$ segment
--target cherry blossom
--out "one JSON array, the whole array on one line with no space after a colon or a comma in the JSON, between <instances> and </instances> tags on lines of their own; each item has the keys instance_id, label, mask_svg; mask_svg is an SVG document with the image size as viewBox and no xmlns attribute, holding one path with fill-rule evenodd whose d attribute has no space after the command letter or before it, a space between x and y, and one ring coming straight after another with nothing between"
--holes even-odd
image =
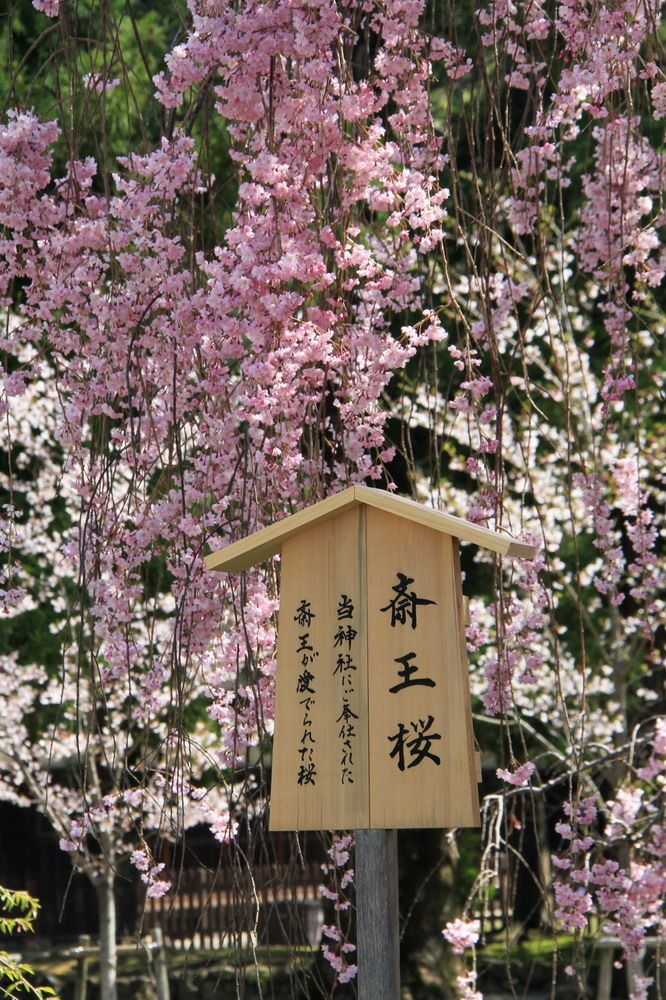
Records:
<instances>
[{"instance_id":1,"label":"cherry blossom","mask_svg":"<svg viewBox=\"0 0 666 1000\"><path fill-rule=\"evenodd\" d=\"M416 499L534 543L535 559L508 561L484 552L462 552L471 606L467 633L473 706L501 736L483 752L500 785L485 799L481 872L455 940L472 949L477 898L490 884L521 820L517 801L540 803L551 789L563 805L548 832L561 843L539 877L561 923L580 936L595 927L620 937L629 960L650 930L664 933L662 574L659 548L666 488L663 448L663 120L666 102L657 2L478 2L467 38L420 0L277 2L188 0L188 21L150 83L163 116L164 134L122 154L112 165L83 154L65 109L51 120L27 108L10 109L0 127L0 292L2 313L2 478L0 607L10 624L44 607L61 652L58 666L13 651L0 661L3 739L2 796L43 806L73 861L100 879L112 856L130 856L150 895L161 894L169 878L151 834L178 837L186 824L204 819L222 845L234 839L244 816L263 823L266 799L254 766L272 734L279 562L228 578L206 572L202 556L353 482L412 489ZM344 919L352 909L351 845L340 840L330 854L323 891L336 915L323 947L340 983L354 975ZM99 40L99 63L75 61L70 77L91 105L127 97L127 80ZM88 746L79 788L61 789L43 760L70 761ZM475 967L459 975L460 995L479 1000ZM41 23L60 14L59 2L35 0ZM204 134L209 128L226 148L214 164ZM141 768L123 756L128 746L150 747ZM50 720L31 746L38 702ZM106 853L91 856L92 833L104 838ZM222 211L217 193L225 185L235 194ZM47 27L65 32L65 14Z\"/></svg>"}]
</instances>

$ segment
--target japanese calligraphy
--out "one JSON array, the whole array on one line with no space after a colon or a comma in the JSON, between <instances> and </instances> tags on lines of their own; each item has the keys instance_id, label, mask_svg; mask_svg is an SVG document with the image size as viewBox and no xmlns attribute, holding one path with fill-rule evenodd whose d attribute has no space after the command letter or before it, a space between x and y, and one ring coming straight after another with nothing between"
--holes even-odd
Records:
<instances>
[{"instance_id":1,"label":"japanese calligraphy","mask_svg":"<svg viewBox=\"0 0 666 1000\"><path fill-rule=\"evenodd\" d=\"M336 611L338 625L333 637L333 649L339 649L333 674L339 678L341 693L341 711L335 721L342 724L339 730L340 750L340 776L342 784L354 784L354 759L353 755L354 745L357 735L353 720L358 720L358 714L353 711L351 699L355 691L354 678L357 668L352 650L353 643L358 634L354 624L354 604L347 594L342 593L339 598Z\"/></svg>"},{"instance_id":2,"label":"japanese calligraphy","mask_svg":"<svg viewBox=\"0 0 666 1000\"><path fill-rule=\"evenodd\" d=\"M357 637L357 632L351 625L344 628L341 625L337 630L334 637L334 647L342 646L346 641L350 650L353 640Z\"/></svg>"},{"instance_id":3,"label":"japanese calligraphy","mask_svg":"<svg viewBox=\"0 0 666 1000\"><path fill-rule=\"evenodd\" d=\"M353 672L357 672L357 667L353 660L353 655L340 653L337 658L336 666L333 672L334 675L339 674L343 690L349 693L354 693L354 681Z\"/></svg>"},{"instance_id":4,"label":"japanese calligraphy","mask_svg":"<svg viewBox=\"0 0 666 1000\"><path fill-rule=\"evenodd\" d=\"M313 722L311 712L316 704L314 684L316 680L315 674L310 668L319 654L310 640L310 631L299 634L295 653L299 658L302 669L297 678L296 687L297 694L306 694L298 703L303 707L302 726L302 733L297 751L301 761L297 773L297 784L303 786L316 784L317 773L315 755L316 740L312 732ZM312 610L311 603L303 599L297 607L293 619L300 628L309 628L316 615Z\"/></svg>"},{"instance_id":5,"label":"japanese calligraphy","mask_svg":"<svg viewBox=\"0 0 666 1000\"><path fill-rule=\"evenodd\" d=\"M387 737L391 747L388 757L395 760L400 771L412 768L428 759L439 766L441 758L432 751L433 743L442 739L441 734L433 730L434 716L428 714L425 719L419 718L406 724L399 721L397 731ZM415 580L404 573L397 572L397 582L392 588L395 596L379 611L390 614L390 628L410 624L412 631L418 627L417 610L422 607L437 604L434 600L418 596L416 590L411 588ZM397 672L398 681L388 688L389 693L398 695L407 689L418 687L435 688L435 680L422 671L416 660L418 653L412 650L394 658L394 663L399 665Z\"/></svg>"},{"instance_id":6,"label":"japanese calligraphy","mask_svg":"<svg viewBox=\"0 0 666 1000\"><path fill-rule=\"evenodd\" d=\"M339 621L353 618L354 610L354 606L350 599L346 594L341 594L337 610L337 617Z\"/></svg>"},{"instance_id":7,"label":"japanese calligraphy","mask_svg":"<svg viewBox=\"0 0 666 1000\"><path fill-rule=\"evenodd\" d=\"M307 629L311 625L312 619L317 616L312 611L310 601L302 600L296 611L294 619L301 628L306 627Z\"/></svg>"},{"instance_id":8,"label":"japanese calligraphy","mask_svg":"<svg viewBox=\"0 0 666 1000\"><path fill-rule=\"evenodd\" d=\"M310 635L307 632L299 636L299 645L296 651L297 653L302 653L301 660L302 665L305 666L310 663L320 654L314 650L313 646L308 643Z\"/></svg>"},{"instance_id":9,"label":"japanese calligraphy","mask_svg":"<svg viewBox=\"0 0 666 1000\"><path fill-rule=\"evenodd\" d=\"M413 590L408 592L408 587L415 581L403 573L397 572L398 582L392 589L396 596L390 600L388 604L379 610L383 612L390 611L391 617L390 623L393 628L397 624L404 625L409 621L413 630L417 628L417 606L432 605L437 602L423 598L419 598Z\"/></svg>"},{"instance_id":10,"label":"japanese calligraphy","mask_svg":"<svg viewBox=\"0 0 666 1000\"><path fill-rule=\"evenodd\" d=\"M412 739L407 739L411 734L410 730L402 722L398 723L398 731L387 739L395 744L389 755L392 758L396 758L398 767L401 771L405 771L405 762L406 750L412 759L407 765L408 769L418 765L427 758L439 766L442 762L439 756L431 752L433 742L442 738L440 733L429 732L435 719L429 714L427 720L420 719L409 723L415 735Z\"/></svg>"},{"instance_id":11,"label":"japanese calligraphy","mask_svg":"<svg viewBox=\"0 0 666 1000\"><path fill-rule=\"evenodd\" d=\"M415 678L413 675L419 671L419 666L410 662L416 656L416 652L410 652L401 657L397 657L394 662L402 664L402 669L398 671L398 676L403 678L401 682L389 688L390 693L395 693L409 687L419 685L430 687L436 686L435 681L427 677L421 677Z\"/></svg>"},{"instance_id":12,"label":"japanese calligraphy","mask_svg":"<svg viewBox=\"0 0 666 1000\"><path fill-rule=\"evenodd\" d=\"M297 692L300 693L306 692L315 693L314 689L310 685L315 678L314 674L306 668L299 676L297 680Z\"/></svg>"},{"instance_id":13,"label":"japanese calligraphy","mask_svg":"<svg viewBox=\"0 0 666 1000\"><path fill-rule=\"evenodd\" d=\"M308 784L315 785L316 770L314 763L309 763L300 765L297 781L299 785L306 785Z\"/></svg>"},{"instance_id":14,"label":"japanese calligraphy","mask_svg":"<svg viewBox=\"0 0 666 1000\"><path fill-rule=\"evenodd\" d=\"M341 713L336 720L336 722L343 720L347 723L350 718L358 719L358 715L353 712L347 700L343 697L343 707Z\"/></svg>"}]
</instances>

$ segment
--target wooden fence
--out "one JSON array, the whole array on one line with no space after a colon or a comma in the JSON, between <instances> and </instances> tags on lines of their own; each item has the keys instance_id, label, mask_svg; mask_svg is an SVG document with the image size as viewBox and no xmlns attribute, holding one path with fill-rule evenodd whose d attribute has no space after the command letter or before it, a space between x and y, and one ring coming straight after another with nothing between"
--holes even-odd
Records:
<instances>
[{"instance_id":1,"label":"wooden fence","mask_svg":"<svg viewBox=\"0 0 666 1000\"><path fill-rule=\"evenodd\" d=\"M152 930L152 939L143 939L139 945L135 944L129 945L117 944L117 956L144 954L151 970L157 1000L170 1000L168 964L163 936L159 927ZM100 949L98 943L92 943L89 935L81 935L77 946L57 952L58 961L75 959L77 964L76 977L74 987L74 1000L86 1000L88 994L89 970L90 959L100 962Z\"/></svg>"},{"instance_id":2,"label":"wooden fence","mask_svg":"<svg viewBox=\"0 0 666 1000\"><path fill-rule=\"evenodd\" d=\"M174 875L174 887L167 896L160 898L146 898L143 922L143 931L161 928L165 941L172 946L214 948L243 937L262 943L318 944L323 916L322 902L318 887L322 879L320 863L310 863L297 869L265 865L242 871L223 869L212 871L203 867L182 870Z\"/></svg>"},{"instance_id":3,"label":"wooden fence","mask_svg":"<svg viewBox=\"0 0 666 1000\"><path fill-rule=\"evenodd\" d=\"M318 860L304 865L294 858L289 834L271 834L268 849L275 860L272 866L255 864L255 857L248 853L248 862L253 874L244 872L204 827L189 831L182 851L165 843L160 860L173 870L174 890L161 900L144 899L144 888L135 870L128 866L118 876L118 930L120 937L130 939L155 927L162 927L170 944L178 946L182 941L214 943L241 933L254 935L257 940L281 941L317 941L321 922L321 901L318 889L323 877ZM58 847L58 837L38 811L0 802L0 885L30 891L42 904L36 923L36 933L25 937L36 950L57 942L65 947L76 942L81 934L95 935L98 930L97 902L92 885L84 874L73 872L69 856ZM300 836L300 849L311 858L325 858L318 834ZM180 869L177 861L185 857L187 866Z\"/></svg>"}]
</instances>

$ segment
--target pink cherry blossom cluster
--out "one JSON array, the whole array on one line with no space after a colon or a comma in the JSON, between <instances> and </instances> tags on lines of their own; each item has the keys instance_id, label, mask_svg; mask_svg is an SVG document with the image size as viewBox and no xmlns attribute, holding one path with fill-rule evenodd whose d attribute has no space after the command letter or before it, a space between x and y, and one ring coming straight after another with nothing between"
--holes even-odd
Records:
<instances>
[{"instance_id":1,"label":"pink cherry blossom cluster","mask_svg":"<svg viewBox=\"0 0 666 1000\"><path fill-rule=\"evenodd\" d=\"M517 705L522 705L524 692L528 700L541 677L545 659L541 647L542 633L549 620L547 612L539 608L532 595L543 591L543 583L539 576L545 565L543 554L537 547L537 554L533 560L523 560L514 575L514 587L517 592L522 587L526 596L521 598L508 592L501 593L501 603L488 605L488 613L494 617L494 628L490 631L480 631L473 621L468 634L468 649L477 650L492 637L483 662L483 677L486 685L482 695L486 715L492 716L509 712ZM510 783L523 784L534 770L534 764L526 763L516 772ZM503 771L501 777L506 780L509 772Z\"/></svg>"},{"instance_id":2,"label":"pink cherry blossom cluster","mask_svg":"<svg viewBox=\"0 0 666 1000\"><path fill-rule=\"evenodd\" d=\"M456 976L456 982L461 1000L483 1000L483 994L477 988L477 972L474 970L469 970Z\"/></svg>"},{"instance_id":3,"label":"pink cherry blossom cluster","mask_svg":"<svg viewBox=\"0 0 666 1000\"><path fill-rule=\"evenodd\" d=\"M477 920L465 920L458 918L453 921L448 922L442 932L444 938L451 945L452 949L455 954L463 954L465 950L471 948L478 942L480 933L480 922Z\"/></svg>"},{"instance_id":4,"label":"pink cherry blossom cluster","mask_svg":"<svg viewBox=\"0 0 666 1000\"><path fill-rule=\"evenodd\" d=\"M598 796L592 795L564 805L567 820L555 826L567 847L552 859L555 866L563 876L554 882L557 917L566 929L587 928L592 912L602 917L606 933L617 936L622 943L626 959L632 962L640 954L646 932L651 927L660 936L666 926L664 903L666 896L666 838L663 834L664 794L663 776L666 772L666 726L662 718L658 718L646 743L648 763L635 769L634 781L620 787L613 799L604 805L605 822L601 832L594 832L593 824L598 817ZM613 855L619 851L630 859L624 868Z\"/></svg>"},{"instance_id":5,"label":"pink cherry blossom cluster","mask_svg":"<svg viewBox=\"0 0 666 1000\"><path fill-rule=\"evenodd\" d=\"M527 784L535 771L536 766L533 762L529 761L517 766L511 770L502 768L498 768L496 772L498 778L513 786L521 787Z\"/></svg>"},{"instance_id":6,"label":"pink cherry blossom cluster","mask_svg":"<svg viewBox=\"0 0 666 1000\"><path fill-rule=\"evenodd\" d=\"M130 856L130 860L141 874L141 879L146 886L146 895L151 898L159 898L165 895L171 887L171 882L156 878L165 868L164 863L154 864L147 847L133 851Z\"/></svg>"},{"instance_id":7,"label":"pink cherry blossom cluster","mask_svg":"<svg viewBox=\"0 0 666 1000\"><path fill-rule=\"evenodd\" d=\"M219 112L227 120L240 182L237 212L222 244L191 259L183 238L172 228L173 205L188 203L201 189L193 140L180 135L148 154L123 158L110 199L92 193L95 163L77 161L47 194L56 126L24 113L11 115L0 137L4 181L0 220L6 229L4 292L17 277L26 282L26 301L10 346L46 337L55 360L62 410L56 437L69 452L81 502L81 528L73 528L66 550L84 569L107 679L139 669L135 711L144 721L155 707L154 694L167 679L167 664L203 655L216 631L228 591L213 589L200 571L202 538L215 533L217 544L282 513L302 495L302 483L311 481L316 494L325 490L325 477L354 481L380 474L383 416L375 404L392 371L405 363L424 334L396 339L389 330L390 316L415 299L410 241L431 240L445 213L435 171L442 160L427 104L428 39L418 26L420 4L361 5L348 23L334 4L291 4L281 15L250 2L241 11L193 2L191 35L168 56L168 74L157 80L162 101L172 107L213 72ZM137 667L145 653L134 639L143 568L153 554L166 561L174 603L172 626L153 643L149 667ZM224 730L241 749L256 737L256 693L270 716L270 661L258 690L220 691L215 703L218 722L238 718L238 731ZM349 34L373 30L382 40L366 80L337 75ZM392 212L391 235L378 240L355 225L356 206L369 199L374 209ZM239 641L256 648L239 611L238 625L220 633L221 659L236 673ZM4 376L6 393L25 391L39 368L36 361ZM108 429L98 447L88 432L91 420ZM391 99L398 108L385 125L378 113ZM254 582L265 619L275 609ZM270 625L261 644L270 659ZM117 458L107 465L107 446Z\"/></svg>"},{"instance_id":8,"label":"pink cherry blossom cluster","mask_svg":"<svg viewBox=\"0 0 666 1000\"><path fill-rule=\"evenodd\" d=\"M224 580L202 570L203 551L233 541L348 483L380 478L395 452L385 439L391 373L404 370L405 412L431 439L429 470L414 462L412 482L421 499L539 544L536 560L514 562L475 553L484 587L473 594L468 638L473 696L502 726L502 789L484 849L495 858L519 820L505 804L542 793L547 763L578 792L564 810L555 888L544 887L565 926L588 931L593 913L635 953L646 930L663 924L663 725L658 719L646 743L633 737L632 701L644 716L662 692L659 626L665 608L658 545L666 489L663 441L663 156L659 131L666 107L657 0L484 0L474 14L480 46L423 31L432 22L421 0L365 0L349 6L326 0L189 0L190 21L154 81L170 137L140 155L128 149L112 178L90 159L74 159L55 178L53 165L59 125L18 109L0 127L0 300L8 318L3 324L2 442L11 454L1 597L8 616L42 605L53 609L52 630L70 636L68 621L80 621L64 657L64 697L40 665L1 658L2 744L17 748L3 792L20 802L55 782L44 773L45 746L55 746L54 761L75 758L80 720L99 718L99 742L86 733L92 758L113 746L111 775L89 765L84 796L60 790L64 807L52 820L64 842L86 846L92 823L120 850L144 850L144 830L165 828L153 804L187 802L187 817L205 817L221 842L234 835L239 792L232 779L217 795L197 780L211 762L247 773L272 729L278 564ZM219 231L218 181L202 153L198 125L203 107L227 144L237 198ZM38 696L47 707L65 698L54 732L30 751L28 718ZM325 943L340 980L346 969L345 934L335 925ZM151 768L133 772L121 750L139 733ZM187 731L182 705L206 703L211 721ZM84 79L88 95L115 85L115 73L103 67ZM585 763L593 749L608 783L603 805ZM123 799L127 772L149 793L133 802ZM462 996L479 1000L474 969L458 980ZM58 0L34 0L39 11L56 17ZM331 902L348 913L334 879ZM148 854L143 875L161 863Z\"/></svg>"},{"instance_id":9,"label":"pink cherry blossom cluster","mask_svg":"<svg viewBox=\"0 0 666 1000\"><path fill-rule=\"evenodd\" d=\"M545 70L546 66L539 56L537 43L547 38L552 29L552 25L541 0L534 3L508 0L492 0L478 7L477 17L481 32L481 43L506 55L508 65L504 80L509 87L527 91L532 85L541 88L546 81Z\"/></svg>"},{"instance_id":10,"label":"pink cherry blossom cluster","mask_svg":"<svg viewBox=\"0 0 666 1000\"><path fill-rule=\"evenodd\" d=\"M448 922L442 931L442 935L451 948L454 954L462 955L471 950L472 967L459 972L456 978L456 983L461 1000L482 1000L483 996L477 989L477 973L475 959L475 947L479 940L481 927L479 920L463 918Z\"/></svg>"},{"instance_id":11,"label":"pink cherry blossom cluster","mask_svg":"<svg viewBox=\"0 0 666 1000\"><path fill-rule=\"evenodd\" d=\"M224 126L238 194L232 218L217 239L202 241L200 206L215 214L213 172L203 172L198 140L177 127L152 150L127 151L110 177L90 158L69 161L60 177L52 176L59 126L18 109L0 127L0 303L12 312L2 340L11 362L2 373L3 442L18 464L36 454L45 472L7 516L14 532L3 593L11 615L29 598L56 607L63 630L74 605L78 629L63 666L71 711L63 712L50 760L75 759L79 746L87 747L86 771L78 790L51 789L49 814L65 848L90 875L129 851L151 896L168 890L160 862L145 846L149 831L172 837L204 817L221 842L234 836L239 795L257 797L252 779L204 789L202 774L215 762L228 774L247 767L272 730L277 572L259 569L232 580L205 572L202 556L348 483L378 478L394 450L384 442L385 413L378 403L390 379L423 346L445 335L434 311L422 316L421 260L443 244L448 194L438 177L446 162L429 103L433 60L441 60L453 81L467 71L463 53L423 30L423 0L369 0L346 7L329 0L277 3L190 0L191 24L155 79L158 99L175 120L211 93L211 115ZM38 806L41 750L27 751L11 768L12 795L24 795L27 780ZM338 982L353 978L348 939L327 938ZM101 69L85 76L87 91L116 88L116 75ZM210 725L189 727L189 705L208 705ZM48 434L37 428L28 413L38 399L48 413ZM35 552L42 572L37 586L22 565ZM365 66L358 64L355 40L373 37ZM128 774L146 794L126 799ZM37 8L55 17L59 3L38 1ZM48 520L66 498L67 521ZM351 886L352 873L344 871L336 892ZM27 512L31 521L27 536L17 530ZM340 914L351 904L340 896L334 904Z\"/></svg>"},{"instance_id":12,"label":"pink cherry blossom cluster","mask_svg":"<svg viewBox=\"0 0 666 1000\"><path fill-rule=\"evenodd\" d=\"M627 593L636 600L644 603L650 616L658 611L660 606L656 598L658 579L656 568L657 559L654 549L657 536L652 512L649 505L649 493L640 487L638 460L636 456L618 458L609 489L608 476L578 473L574 477L575 484L582 489L586 507L592 517L595 535L594 543L602 556L602 564L594 580L595 587L608 598L613 605L621 606ZM619 527L612 517L611 506L613 500L623 515L622 525L633 550L633 559L627 557L621 544ZM649 617L642 627L644 631L651 628Z\"/></svg>"},{"instance_id":13,"label":"pink cherry blossom cluster","mask_svg":"<svg viewBox=\"0 0 666 1000\"><path fill-rule=\"evenodd\" d=\"M20 605L26 593L25 588L16 585L14 578L14 569L10 554L20 543L21 534L17 519L22 513L11 504L4 504L0 516L0 552L7 556L0 566L0 610L6 614L11 609Z\"/></svg>"},{"instance_id":14,"label":"pink cherry blossom cluster","mask_svg":"<svg viewBox=\"0 0 666 1000\"><path fill-rule=\"evenodd\" d=\"M653 512L650 505L650 492L642 487L639 460L636 454L617 459L613 473L616 495L615 501L625 518L624 527L632 549L633 559L627 560L625 575L629 595L635 600L645 605L648 617L643 627L644 635L649 638L653 631L652 619L660 613L660 604L657 598L659 587L658 558L655 551L658 533Z\"/></svg>"},{"instance_id":15,"label":"pink cherry blossom cluster","mask_svg":"<svg viewBox=\"0 0 666 1000\"><path fill-rule=\"evenodd\" d=\"M544 899L566 926L589 934L601 918L601 932L619 935L630 957L649 926L660 934L659 893L664 894L657 836L662 816L660 756L650 752L636 767L633 727L663 696L661 634L665 580L658 542L664 503L664 454L658 430L663 420L663 138L656 124L666 112L662 48L657 38L660 4L567 0L558 5L496 1L477 5L476 22L481 43L469 72L483 99L470 99L470 122L488 106L481 130L462 144L479 192L458 163L444 169L456 235L434 267L434 301L448 337L448 357L422 368L433 382L406 397L405 412L432 441L428 468L413 466L419 495L442 507L539 543L539 556L533 567L514 562L493 565L493 594L472 592L478 576L470 574L470 622L467 631L473 697L502 724L503 764L496 772L506 785L496 803L486 798L483 861L495 861L523 820L505 805L520 799L539 803L545 789L567 780L579 791L558 829L565 845L553 862L557 877L544 886ZM462 994L477 990L475 977L459 983ZM602 805L596 782L602 781L608 803ZM490 557L477 552L476 563L490 563ZM542 781L531 778L537 761Z\"/></svg>"},{"instance_id":16,"label":"pink cherry blossom cluster","mask_svg":"<svg viewBox=\"0 0 666 1000\"><path fill-rule=\"evenodd\" d=\"M348 867L354 844L354 834L335 834L327 853L330 860L321 865L322 870L327 877L327 882L319 886L322 896L331 902L336 916L336 924L324 925L322 929L323 940L321 946L324 956L334 970L336 983L346 983L355 978L357 973L357 965L347 961L347 956L356 951L356 945L349 941L349 918L343 926L343 915L351 916L351 902L349 889L354 883L354 870Z\"/></svg>"},{"instance_id":17,"label":"pink cherry blossom cluster","mask_svg":"<svg viewBox=\"0 0 666 1000\"><path fill-rule=\"evenodd\" d=\"M612 604L617 605L622 604L623 596L617 588L623 578L624 566L624 559L617 530L612 522L609 498L603 481L600 476L593 473L588 474L578 473L574 478L574 483L582 489L586 507L592 516L595 535L594 543L603 556L603 567L595 577L594 586L602 593L608 596Z\"/></svg>"}]
</instances>

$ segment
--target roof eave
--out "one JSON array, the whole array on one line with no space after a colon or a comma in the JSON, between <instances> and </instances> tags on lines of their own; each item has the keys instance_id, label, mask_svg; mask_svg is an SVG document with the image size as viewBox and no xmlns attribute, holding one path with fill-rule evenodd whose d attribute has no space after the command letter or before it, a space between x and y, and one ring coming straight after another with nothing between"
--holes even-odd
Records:
<instances>
[{"instance_id":1,"label":"roof eave","mask_svg":"<svg viewBox=\"0 0 666 1000\"><path fill-rule=\"evenodd\" d=\"M285 541L299 533L360 504L365 504L467 541L502 555L520 558L534 558L535 547L504 534L384 491L362 486L353 486L283 519L205 557L205 563L208 569L235 573L240 572L277 554Z\"/></svg>"}]
</instances>

